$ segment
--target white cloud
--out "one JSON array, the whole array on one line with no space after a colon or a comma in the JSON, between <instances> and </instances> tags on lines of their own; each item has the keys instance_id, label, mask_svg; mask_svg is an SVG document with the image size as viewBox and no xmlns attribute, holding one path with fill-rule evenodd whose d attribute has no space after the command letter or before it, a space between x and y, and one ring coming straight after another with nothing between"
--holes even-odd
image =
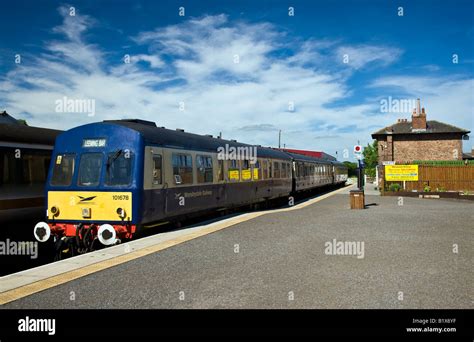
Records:
<instances>
[{"instance_id":1,"label":"white cloud","mask_svg":"<svg viewBox=\"0 0 474 342\"><path fill-rule=\"evenodd\" d=\"M428 120L437 120L463 128L474 131L474 98L473 94L474 84L474 79L457 76L395 76L391 77L382 77L372 82L371 87L385 87L387 93L401 91L413 98L420 98L423 106L426 110ZM465 143L465 149L469 149L469 145Z\"/></svg>"},{"instance_id":2,"label":"white cloud","mask_svg":"<svg viewBox=\"0 0 474 342\"><path fill-rule=\"evenodd\" d=\"M373 66L374 64L384 66L388 65L396 61L402 53L400 49L392 47L384 46L360 45L355 45L351 46L341 46L336 49L335 57L338 62L351 68L358 69L368 66Z\"/></svg>"},{"instance_id":3,"label":"white cloud","mask_svg":"<svg viewBox=\"0 0 474 342\"><path fill-rule=\"evenodd\" d=\"M325 63L333 64L334 52L349 51L354 71L374 62L383 65L394 62L401 52L397 49L367 45L352 47L348 45L341 47L338 41L292 39L290 45L284 33L267 23L230 22L226 15L207 16L141 33L131 40L141 48L148 47L148 53L131 54L131 64L120 63L110 64L106 58L112 51L103 51L99 46L89 43L85 36L87 29L95 23L92 18L78 14L73 18L61 7L64 22L54 32L63 35L63 39L46 43L44 52L27 65L21 65L0 79L0 98L5 99L7 110L15 116L28 113L28 122L33 125L65 129L90 122L120 118L138 118L154 121L160 126L183 128L191 132L216 135L222 131L224 138L233 138L250 143L275 146L278 141L278 130L282 129L282 141L290 148L323 149L332 154L337 150L350 149L359 138L364 143L371 140L370 134L392 117L368 116L380 110L377 102L341 107L332 106L335 101L345 99L352 92L343 73L330 72ZM96 116L91 118L84 114L71 114L55 113L55 101L63 97L96 99ZM291 49L295 52L287 57L274 57L282 49ZM181 100L185 105L185 111L178 110ZM294 104L294 112L289 109L290 103ZM234 63L237 54L240 63Z\"/></svg>"}]
</instances>

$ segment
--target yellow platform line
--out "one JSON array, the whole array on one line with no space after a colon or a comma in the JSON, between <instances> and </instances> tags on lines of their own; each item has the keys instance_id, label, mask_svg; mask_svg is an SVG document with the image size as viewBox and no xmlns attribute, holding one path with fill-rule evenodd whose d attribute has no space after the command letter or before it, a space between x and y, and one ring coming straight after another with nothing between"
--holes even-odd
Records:
<instances>
[{"instance_id":1,"label":"yellow platform line","mask_svg":"<svg viewBox=\"0 0 474 342\"><path fill-rule=\"evenodd\" d=\"M348 188L344 187L330 193L322 195L318 197L288 208L249 213L249 214L229 219L223 222L212 223L212 226L180 237L122 255L73 270L13 289L0 293L0 305L2 305L30 295L71 281L133 260L177 245L197 238L235 225L268 214L283 212L301 209L327 198Z\"/></svg>"}]
</instances>

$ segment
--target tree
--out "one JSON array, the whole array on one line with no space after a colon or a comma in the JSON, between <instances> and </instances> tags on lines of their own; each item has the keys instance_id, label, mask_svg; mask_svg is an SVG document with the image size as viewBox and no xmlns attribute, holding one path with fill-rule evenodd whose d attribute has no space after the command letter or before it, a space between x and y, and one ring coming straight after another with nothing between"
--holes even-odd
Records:
<instances>
[{"instance_id":1,"label":"tree","mask_svg":"<svg viewBox=\"0 0 474 342\"><path fill-rule=\"evenodd\" d=\"M348 177L357 176L357 170L358 166L357 163L346 161L345 161L342 163L348 167Z\"/></svg>"},{"instance_id":2,"label":"tree","mask_svg":"<svg viewBox=\"0 0 474 342\"><path fill-rule=\"evenodd\" d=\"M365 174L370 177L375 177L376 169L377 163L378 165L378 151L377 142L375 139L372 144L368 144L367 147L364 148L363 153L363 159L365 166Z\"/></svg>"}]
</instances>

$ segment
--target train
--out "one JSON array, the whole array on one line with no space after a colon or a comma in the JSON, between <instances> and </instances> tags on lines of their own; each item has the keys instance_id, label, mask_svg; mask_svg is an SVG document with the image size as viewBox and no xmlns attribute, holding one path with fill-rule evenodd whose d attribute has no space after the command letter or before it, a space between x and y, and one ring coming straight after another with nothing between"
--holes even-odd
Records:
<instances>
[{"instance_id":1,"label":"train","mask_svg":"<svg viewBox=\"0 0 474 342\"><path fill-rule=\"evenodd\" d=\"M170 222L179 222L188 217L206 213L262 203L324 186L345 184L347 177L347 166L337 161L320 159L267 147L249 145L232 140L159 127L153 122L137 119L109 120L83 125L64 132L57 137L46 184L47 209L45 221L38 222L34 228L34 237L42 243L54 235L57 251L79 254L119 243L144 229Z\"/></svg>"},{"instance_id":2,"label":"train","mask_svg":"<svg viewBox=\"0 0 474 342\"><path fill-rule=\"evenodd\" d=\"M54 147L55 139L62 131L28 126L20 123L3 111L0 115L0 158L0 223L6 224L25 219L37 220L44 217L45 195L45 184L50 164L51 156Z\"/></svg>"}]
</instances>

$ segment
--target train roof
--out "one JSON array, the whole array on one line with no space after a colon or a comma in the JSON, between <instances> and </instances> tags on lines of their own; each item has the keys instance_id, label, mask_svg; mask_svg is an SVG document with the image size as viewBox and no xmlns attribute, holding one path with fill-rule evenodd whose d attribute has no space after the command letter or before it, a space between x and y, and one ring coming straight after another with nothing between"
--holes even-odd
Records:
<instances>
[{"instance_id":1,"label":"train roof","mask_svg":"<svg viewBox=\"0 0 474 342\"><path fill-rule=\"evenodd\" d=\"M318 163L334 165L343 165L343 164L337 161L330 160L322 158L318 158L306 155L285 151L290 157L297 161L317 162Z\"/></svg>"},{"instance_id":2,"label":"train roof","mask_svg":"<svg viewBox=\"0 0 474 342\"><path fill-rule=\"evenodd\" d=\"M0 126L0 141L3 142L14 143L37 144L52 146L54 146L55 140L58 135L62 133L62 131L58 130L35 127L17 124L1 123Z\"/></svg>"},{"instance_id":3,"label":"train roof","mask_svg":"<svg viewBox=\"0 0 474 342\"><path fill-rule=\"evenodd\" d=\"M128 119L126 120L106 120L102 122L105 124L113 124L127 127L140 133L145 141L145 143L154 144L171 148L196 149L207 150L211 152L216 152L221 147L225 147L226 143L230 147L257 147L257 157L269 158L290 159L288 154L275 149L241 143L233 140L229 140L191 133L185 132L181 130L173 130L162 127L157 127L155 123L147 121L135 119Z\"/></svg>"}]
</instances>

